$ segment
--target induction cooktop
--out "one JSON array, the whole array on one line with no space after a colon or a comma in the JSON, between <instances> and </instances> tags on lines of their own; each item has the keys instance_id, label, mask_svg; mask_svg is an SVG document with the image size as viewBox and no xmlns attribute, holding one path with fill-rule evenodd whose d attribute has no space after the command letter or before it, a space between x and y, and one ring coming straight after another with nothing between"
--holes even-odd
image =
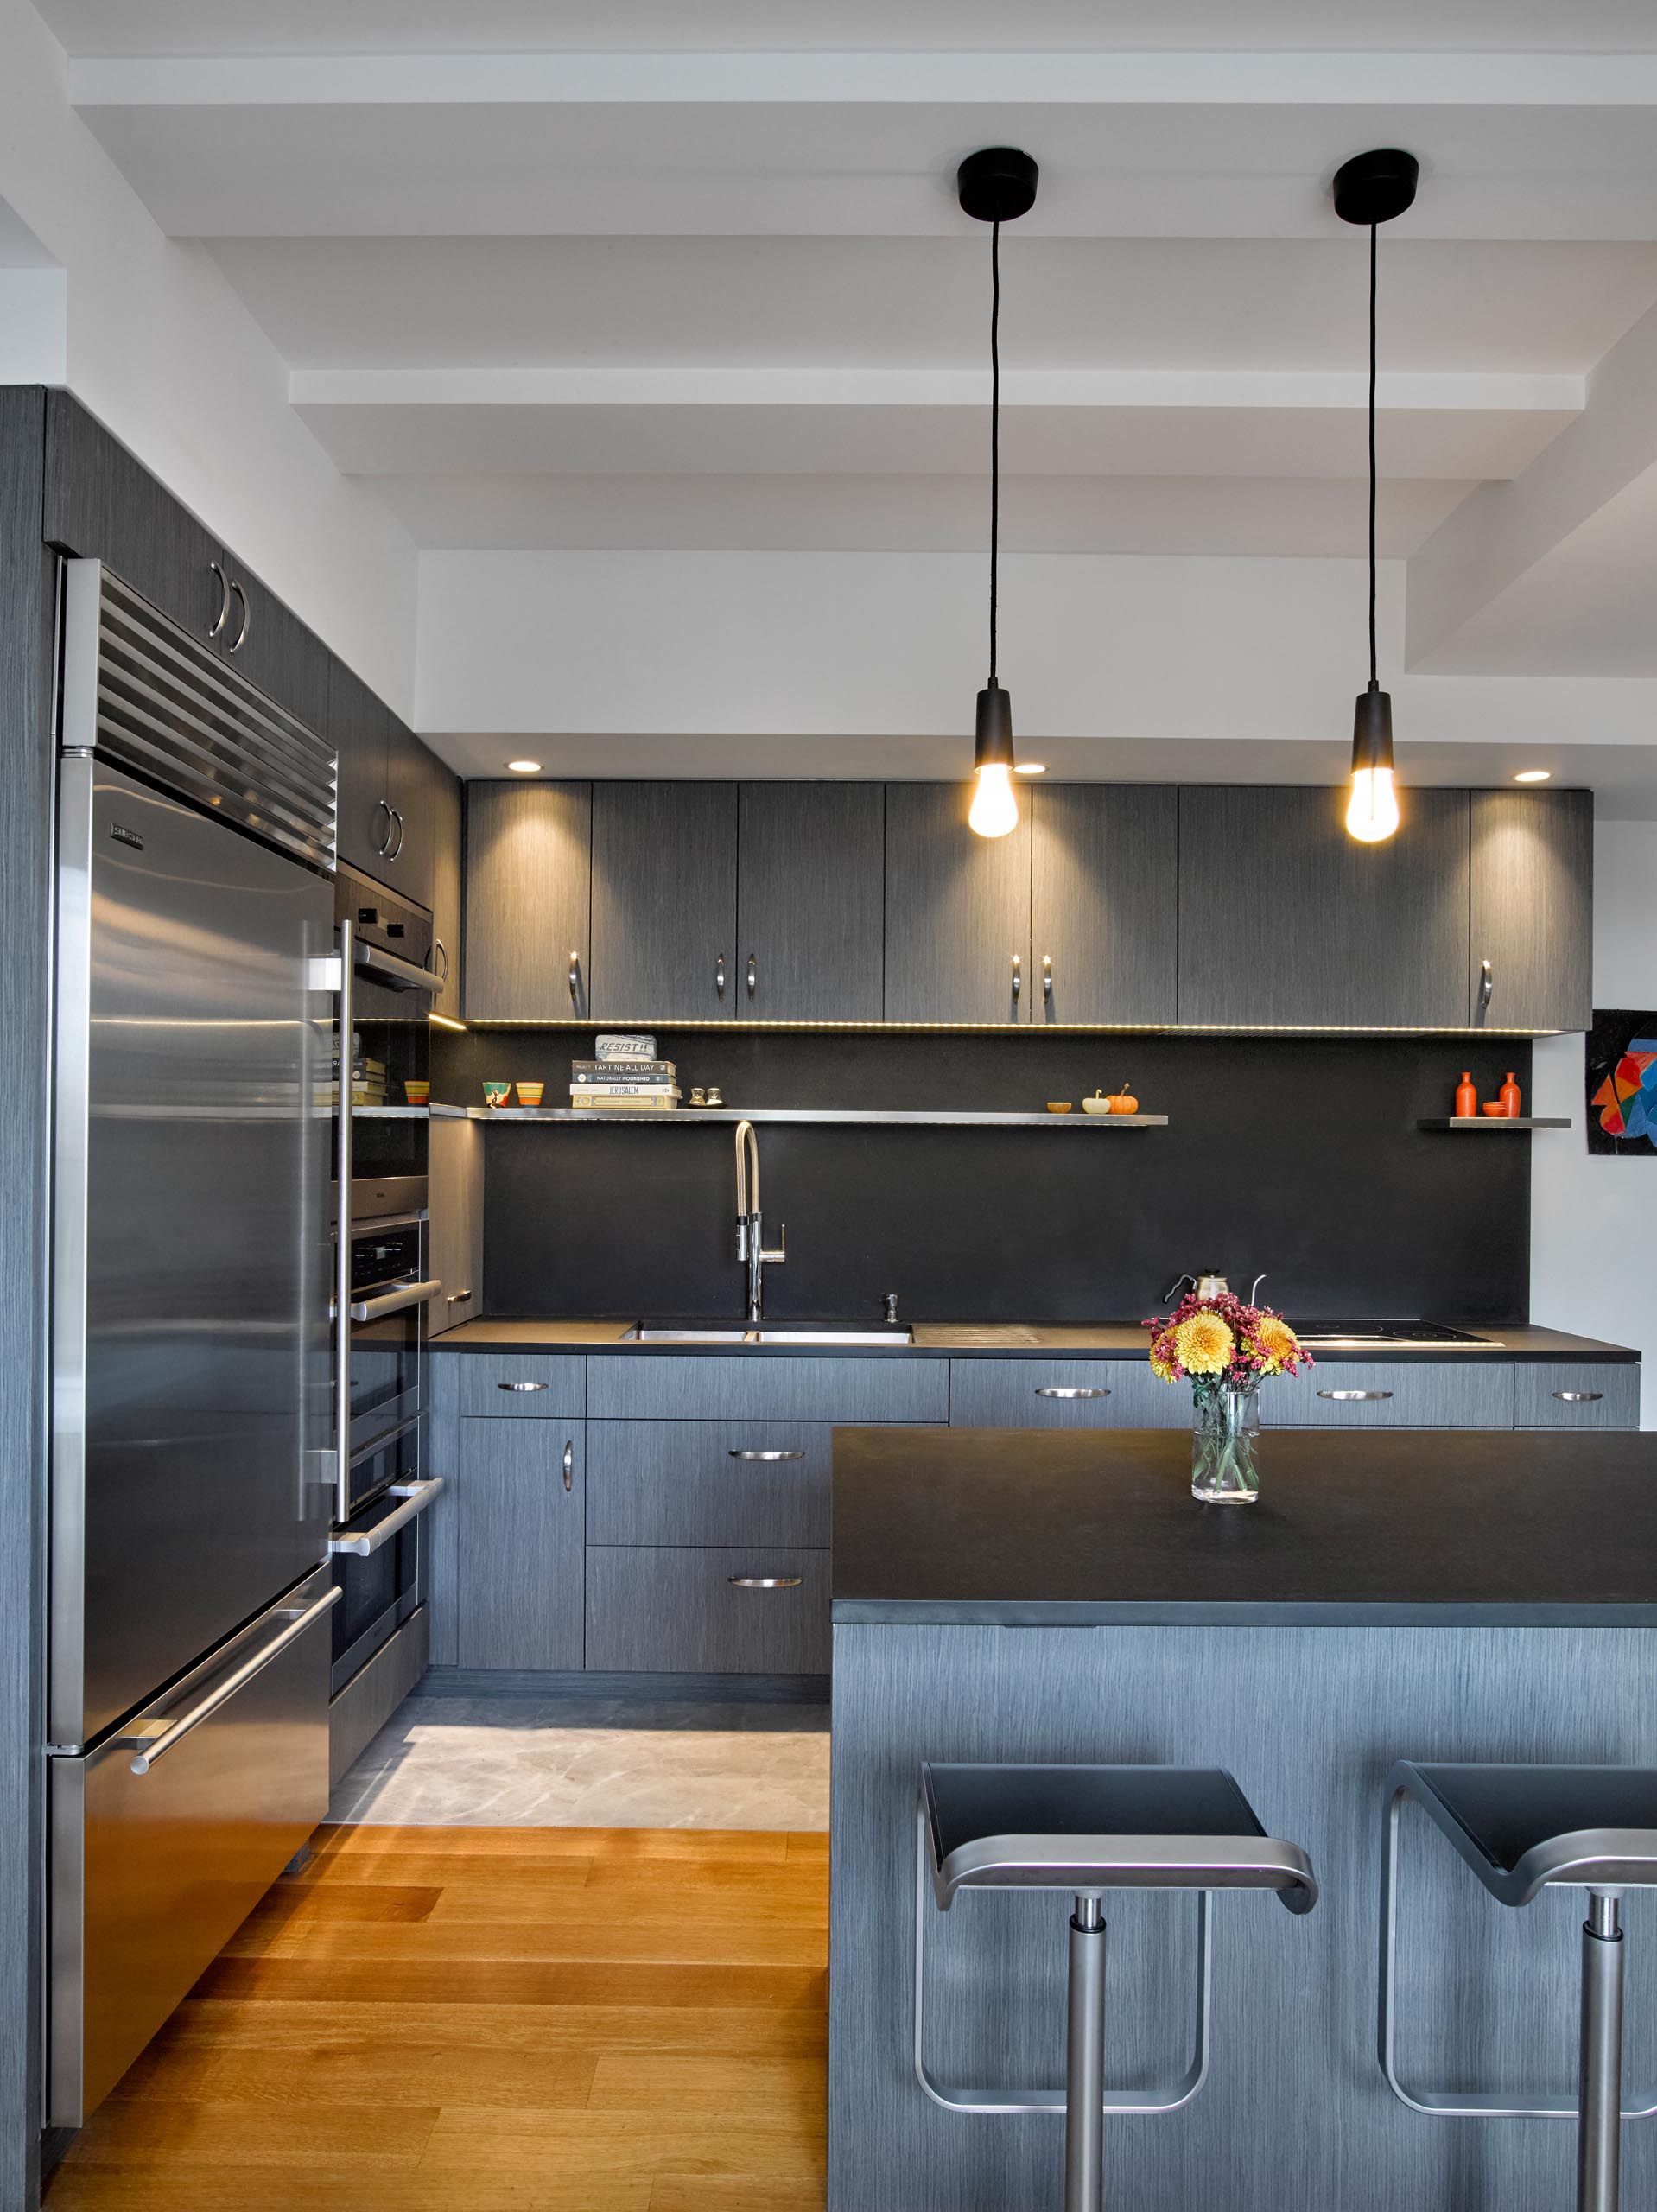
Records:
<instances>
[{"instance_id":1,"label":"induction cooktop","mask_svg":"<svg viewBox=\"0 0 1657 2212\"><path fill-rule=\"evenodd\" d=\"M1413 1320L1317 1322L1296 1328L1302 1343L1313 1349L1434 1350L1451 1347L1495 1351L1505 1349L1499 1338L1437 1323Z\"/></svg>"}]
</instances>

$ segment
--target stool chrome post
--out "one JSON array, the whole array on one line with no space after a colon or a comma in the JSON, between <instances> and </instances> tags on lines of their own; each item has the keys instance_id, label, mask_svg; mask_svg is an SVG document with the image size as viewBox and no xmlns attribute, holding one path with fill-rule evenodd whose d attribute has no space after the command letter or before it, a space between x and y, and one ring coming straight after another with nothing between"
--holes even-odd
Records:
<instances>
[{"instance_id":1,"label":"stool chrome post","mask_svg":"<svg viewBox=\"0 0 1657 2212\"><path fill-rule=\"evenodd\" d=\"M1624 1945L1619 1923L1619 1894L1590 1891L1588 1916L1583 1926L1578 2177L1578 2212L1616 2212L1619 2183Z\"/></svg>"},{"instance_id":2,"label":"stool chrome post","mask_svg":"<svg viewBox=\"0 0 1657 2212\"><path fill-rule=\"evenodd\" d=\"M1070 1925L1066 2084L1065 2191L1063 2212L1102 2212L1103 2142L1104 2050L1107 1931L1099 1896L1078 1892Z\"/></svg>"}]
</instances>

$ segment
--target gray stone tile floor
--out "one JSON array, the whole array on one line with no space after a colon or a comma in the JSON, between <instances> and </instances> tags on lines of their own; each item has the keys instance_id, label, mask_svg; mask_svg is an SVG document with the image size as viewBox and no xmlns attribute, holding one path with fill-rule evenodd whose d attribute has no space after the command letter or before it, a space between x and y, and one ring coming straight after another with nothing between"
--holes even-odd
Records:
<instances>
[{"instance_id":1,"label":"gray stone tile floor","mask_svg":"<svg viewBox=\"0 0 1657 2212\"><path fill-rule=\"evenodd\" d=\"M683 1827L826 1830L828 1824L828 1705L677 1700L646 1702L607 1695L484 1699L415 1692L371 1742L334 1789L328 1816L332 1821L397 1824Z\"/></svg>"}]
</instances>

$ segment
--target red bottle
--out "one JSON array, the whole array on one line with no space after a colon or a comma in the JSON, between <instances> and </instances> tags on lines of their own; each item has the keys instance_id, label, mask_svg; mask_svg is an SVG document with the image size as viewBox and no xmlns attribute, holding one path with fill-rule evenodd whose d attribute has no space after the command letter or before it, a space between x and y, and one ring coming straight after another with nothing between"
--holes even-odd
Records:
<instances>
[{"instance_id":1,"label":"red bottle","mask_svg":"<svg viewBox=\"0 0 1657 2212\"><path fill-rule=\"evenodd\" d=\"M1478 1118L1479 1104L1476 1088L1472 1080L1470 1071L1464 1071L1455 1094L1455 1116L1463 1119Z\"/></svg>"},{"instance_id":2,"label":"red bottle","mask_svg":"<svg viewBox=\"0 0 1657 2212\"><path fill-rule=\"evenodd\" d=\"M1506 1118L1519 1118L1521 1115L1521 1091L1514 1072L1509 1071L1497 1095Z\"/></svg>"}]
</instances>

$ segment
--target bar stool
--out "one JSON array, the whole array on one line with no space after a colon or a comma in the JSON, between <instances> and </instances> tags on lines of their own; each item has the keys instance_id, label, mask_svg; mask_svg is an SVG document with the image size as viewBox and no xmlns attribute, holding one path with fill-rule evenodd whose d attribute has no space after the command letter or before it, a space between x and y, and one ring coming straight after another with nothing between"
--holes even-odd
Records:
<instances>
[{"instance_id":1,"label":"bar stool","mask_svg":"<svg viewBox=\"0 0 1657 2212\"><path fill-rule=\"evenodd\" d=\"M1383 1842L1379 2048L1381 2068L1394 2094L1413 2110L1435 2116L1576 2116L1578 2128L1578 2212L1615 2212L1619 2200L1620 2120L1657 2113L1657 2096L1624 2108L1622 2103L1623 1952L1618 1907L1622 1889L1657 1886L1657 1770L1595 1765L1427 1764L1403 1761L1389 1776ZM1411 2090L1400 2080L1395 2053L1398 1833L1405 1800L1418 1802L1496 1901L1512 1907L1527 1906L1546 1886L1582 1886L1588 1891L1588 1916L1583 1926L1578 2088L1576 2098Z\"/></svg>"},{"instance_id":2,"label":"bar stool","mask_svg":"<svg viewBox=\"0 0 1657 2212\"><path fill-rule=\"evenodd\" d=\"M1058 1765L923 1763L917 1805L915 1948L914 2068L921 2088L946 2110L981 2114L1063 2113L1066 2120L1064 2212L1098 2212L1102 2202L1103 2115L1171 2112L1194 2097L1207 2075L1209 1999L1209 1892L1220 1888L1272 1888L1293 1913L1311 1911L1318 1894L1310 1859L1298 1846L1268 1838L1234 1779L1222 1770L1142 1765ZM924 1999L925 1904L929 1881L937 1909L947 1912L963 1889L1037 1888L1070 1891L1066 2087L1013 2093L941 2085L930 2073L925 2060ZM1182 2081L1165 2092L1107 2091L1104 2087L1105 1923L1100 1901L1108 1889L1190 1889L1198 1891L1197 1989L1194 2059Z\"/></svg>"}]
</instances>

